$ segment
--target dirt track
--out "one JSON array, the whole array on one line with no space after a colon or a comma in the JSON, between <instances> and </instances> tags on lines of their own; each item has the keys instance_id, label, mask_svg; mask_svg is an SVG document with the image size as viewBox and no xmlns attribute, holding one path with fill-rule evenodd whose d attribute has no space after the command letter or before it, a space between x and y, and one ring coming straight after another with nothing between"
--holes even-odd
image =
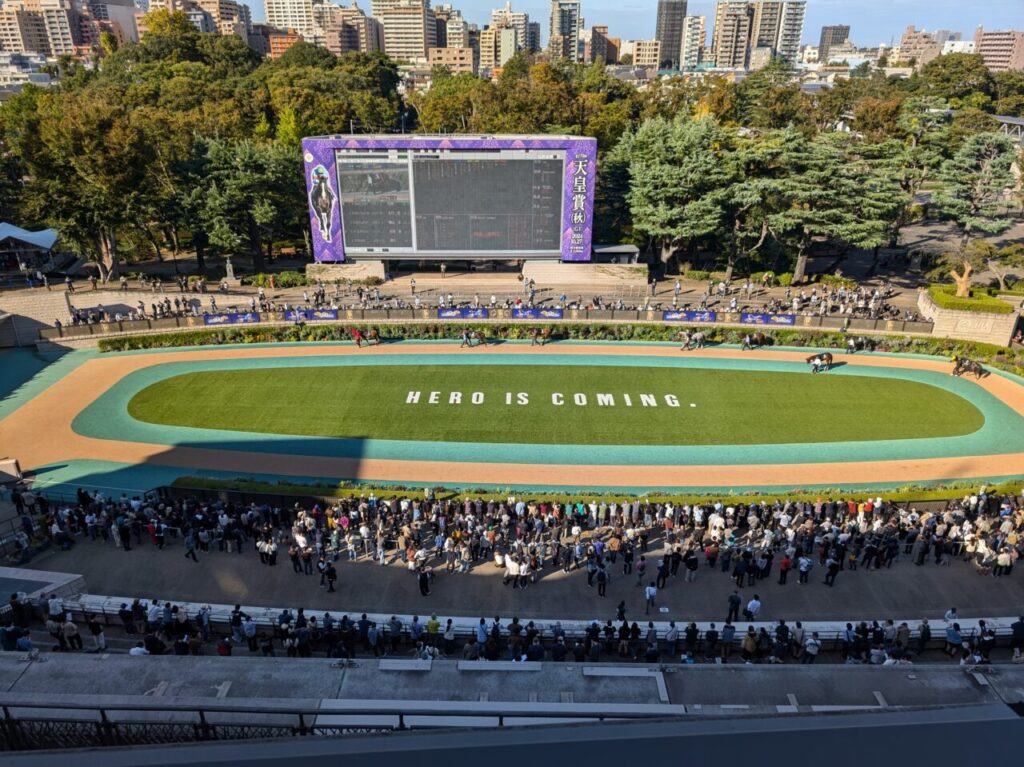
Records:
<instances>
[{"instance_id":1,"label":"dirt track","mask_svg":"<svg viewBox=\"0 0 1024 767\"><path fill-rule=\"evenodd\" d=\"M70 428L74 417L122 377L139 369L168 362L222 359L349 355L451 353L457 349L450 345L395 345L358 349L350 345L209 349L133 355L111 355L88 361L0 422L0 443L26 470L67 460L95 460L289 476L310 476L471 486L488 484L596 487L686 487L842 485L925 481L942 479L1007 476L1024 473L1024 453L890 461L736 466L693 465L679 466L622 466L550 464L513 464L337 458L217 450L103 440L78 435ZM559 345L546 348L565 355L677 356L683 353L672 347L596 345ZM851 366L907 368L949 373L949 362L895 357L843 356L842 361ZM994 374L976 383L1024 416L1024 387ZM796 352L756 351L740 352L734 349L706 349L685 354L709 358L726 358L740 356L751 359L802 361L806 355ZM500 354L514 355L551 353L525 344L500 346Z\"/></svg>"}]
</instances>

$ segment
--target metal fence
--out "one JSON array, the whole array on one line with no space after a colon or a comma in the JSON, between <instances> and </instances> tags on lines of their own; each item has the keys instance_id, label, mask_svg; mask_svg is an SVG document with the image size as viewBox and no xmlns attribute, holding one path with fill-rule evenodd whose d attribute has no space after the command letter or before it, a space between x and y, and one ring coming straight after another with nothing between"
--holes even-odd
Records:
<instances>
[{"instance_id":1,"label":"metal fence","mask_svg":"<svg viewBox=\"0 0 1024 767\"><path fill-rule=\"evenodd\" d=\"M111 706L70 704L10 703L3 705L0 723L0 750L8 751L148 745L231 740L381 734L404 730L460 726L499 728L536 723L538 719L554 721L596 721L665 718L664 711L582 711L563 706L540 706L535 710L514 709L500 704L467 706L440 702L431 711L398 702L391 706L357 707L320 709L307 706L191 706L167 704L139 704Z\"/></svg>"}]
</instances>

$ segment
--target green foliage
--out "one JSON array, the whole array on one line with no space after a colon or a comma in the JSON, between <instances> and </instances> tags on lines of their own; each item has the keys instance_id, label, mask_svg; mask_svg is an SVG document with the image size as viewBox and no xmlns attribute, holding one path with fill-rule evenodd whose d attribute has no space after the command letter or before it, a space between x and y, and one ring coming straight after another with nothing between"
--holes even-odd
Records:
<instances>
[{"instance_id":1,"label":"green foliage","mask_svg":"<svg viewBox=\"0 0 1024 767\"><path fill-rule=\"evenodd\" d=\"M303 287L311 284L304 273L295 271L284 271L272 275L260 272L249 277L244 278L244 283L259 287L269 287L270 283L270 278L273 277L276 288L284 288Z\"/></svg>"},{"instance_id":2,"label":"green foliage","mask_svg":"<svg viewBox=\"0 0 1024 767\"><path fill-rule=\"evenodd\" d=\"M1009 314L1015 311L1013 306L1007 302L978 291L972 291L971 297L967 298L956 297L956 286L942 285L933 285L929 287L929 294L938 307L945 309L972 312L979 312L1001 314Z\"/></svg>"},{"instance_id":3,"label":"green foliage","mask_svg":"<svg viewBox=\"0 0 1024 767\"><path fill-rule=\"evenodd\" d=\"M977 54L955 53L936 57L923 67L920 74L925 94L949 100L954 107L978 105L977 97L990 100L995 92L995 83L981 56Z\"/></svg>"},{"instance_id":4,"label":"green foliage","mask_svg":"<svg viewBox=\"0 0 1024 767\"><path fill-rule=\"evenodd\" d=\"M942 165L939 176L944 185L936 197L936 206L940 212L955 222L962 232L964 246L975 233L994 235L1006 231L1012 223L1007 207L1005 191L1018 183L1012 169L1018 150L1010 137L1000 133L981 133L969 137L953 157Z\"/></svg>"},{"instance_id":5,"label":"green foliage","mask_svg":"<svg viewBox=\"0 0 1024 767\"><path fill-rule=\"evenodd\" d=\"M697 270L685 270L683 273L683 277L690 280L705 282L711 277L711 273L709 271Z\"/></svg>"},{"instance_id":6,"label":"green foliage","mask_svg":"<svg viewBox=\"0 0 1024 767\"><path fill-rule=\"evenodd\" d=\"M227 344L317 342L351 342L351 329L356 326L365 332L375 328L383 339L428 340L458 340L464 327L482 331L487 337L527 341L539 323L442 323L421 321L401 324L363 322L346 325L340 323L308 325L248 326L147 335L124 336L100 339L98 343L101 352ZM1024 376L1024 350L937 337L879 336L857 333L872 340L878 352L926 354L946 357L967 356L1003 370ZM554 325L555 339L602 341L676 342L680 325L647 323L611 324L589 323L568 323ZM837 332L762 328L774 347L844 349L848 336ZM749 327L700 327L710 342L740 345ZM779 275L782 284L790 275Z\"/></svg>"}]
</instances>

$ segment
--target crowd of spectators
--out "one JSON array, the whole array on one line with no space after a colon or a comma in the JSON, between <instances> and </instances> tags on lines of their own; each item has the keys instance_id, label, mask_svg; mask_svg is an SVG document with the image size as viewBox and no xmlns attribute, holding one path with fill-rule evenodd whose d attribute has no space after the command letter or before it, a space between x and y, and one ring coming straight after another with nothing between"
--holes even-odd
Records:
<instances>
[{"instance_id":1,"label":"crowd of spectators","mask_svg":"<svg viewBox=\"0 0 1024 767\"><path fill-rule=\"evenodd\" d=\"M522 499L448 499L366 495L305 508L183 499L111 498L79 490L76 503L50 504L30 491L12 496L22 518L24 542L36 533L37 519L52 542L65 549L84 539L109 541L127 553L144 544L164 548L172 538L182 541L185 555L197 563L213 552L255 556L263 566L274 567L286 559L293 573L320 577L320 585L333 591L338 559L363 560L404 567L414 574L421 594L428 597L435 572L466 573L483 564L503 568L504 582L512 588L543 587L542 573L555 569L581 573L600 599L612 577L633 578L644 590L648 612L670 579L732 578L739 587L765 588L769 583L807 585L818 567L825 575L812 581L831 589L851 571L948 564L958 557L970 562L976 573L994 578L1011 577L1024 546L1024 507L1016 496L990 496L983 488L936 512L918 512L880 499L688 504L596 501L538 502ZM667 642L673 656L677 639L691 658L718 657L737 642L744 660L769 662L790 657L813 658L818 637L801 635L799 626L736 633L740 604L737 597L722 628L699 631L694 644L690 625L673 636L652 636L637 623L627 624L620 604L618 620L595 628L604 649L614 643L616 655L647 660ZM910 626L882 622L849 624L843 655L858 662L905 662L913 651L907 640ZM984 627L961 634L954 614L947 627L947 649L966 658L985 660L991 644ZM308 620L300 612L276 638L294 641L297 655L307 643L299 631L304 621L314 645L332 619ZM761 607L756 595L743 615L752 623ZM344 646L344 620L338 619L339 643ZM487 637L477 643L487 658ZM588 655L593 643L579 637Z\"/></svg>"}]
</instances>

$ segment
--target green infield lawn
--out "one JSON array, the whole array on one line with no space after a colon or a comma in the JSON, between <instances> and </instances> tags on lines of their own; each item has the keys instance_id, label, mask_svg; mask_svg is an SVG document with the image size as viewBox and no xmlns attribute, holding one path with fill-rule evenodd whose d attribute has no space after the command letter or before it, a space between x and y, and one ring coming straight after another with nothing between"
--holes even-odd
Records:
<instances>
[{"instance_id":1,"label":"green infield lawn","mask_svg":"<svg viewBox=\"0 0 1024 767\"><path fill-rule=\"evenodd\" d=\"M436 441L618 445L685 445L797 443L942 437L968 434L983 426L984 415L967 400L933 386L898 379L864 376L622 366L441 365L407 366L382 365L252 369L193 373L174 377L144 388L128 404L128 413L136 419L159 424L291 435Z\"/></svg>"}]
</instances>

